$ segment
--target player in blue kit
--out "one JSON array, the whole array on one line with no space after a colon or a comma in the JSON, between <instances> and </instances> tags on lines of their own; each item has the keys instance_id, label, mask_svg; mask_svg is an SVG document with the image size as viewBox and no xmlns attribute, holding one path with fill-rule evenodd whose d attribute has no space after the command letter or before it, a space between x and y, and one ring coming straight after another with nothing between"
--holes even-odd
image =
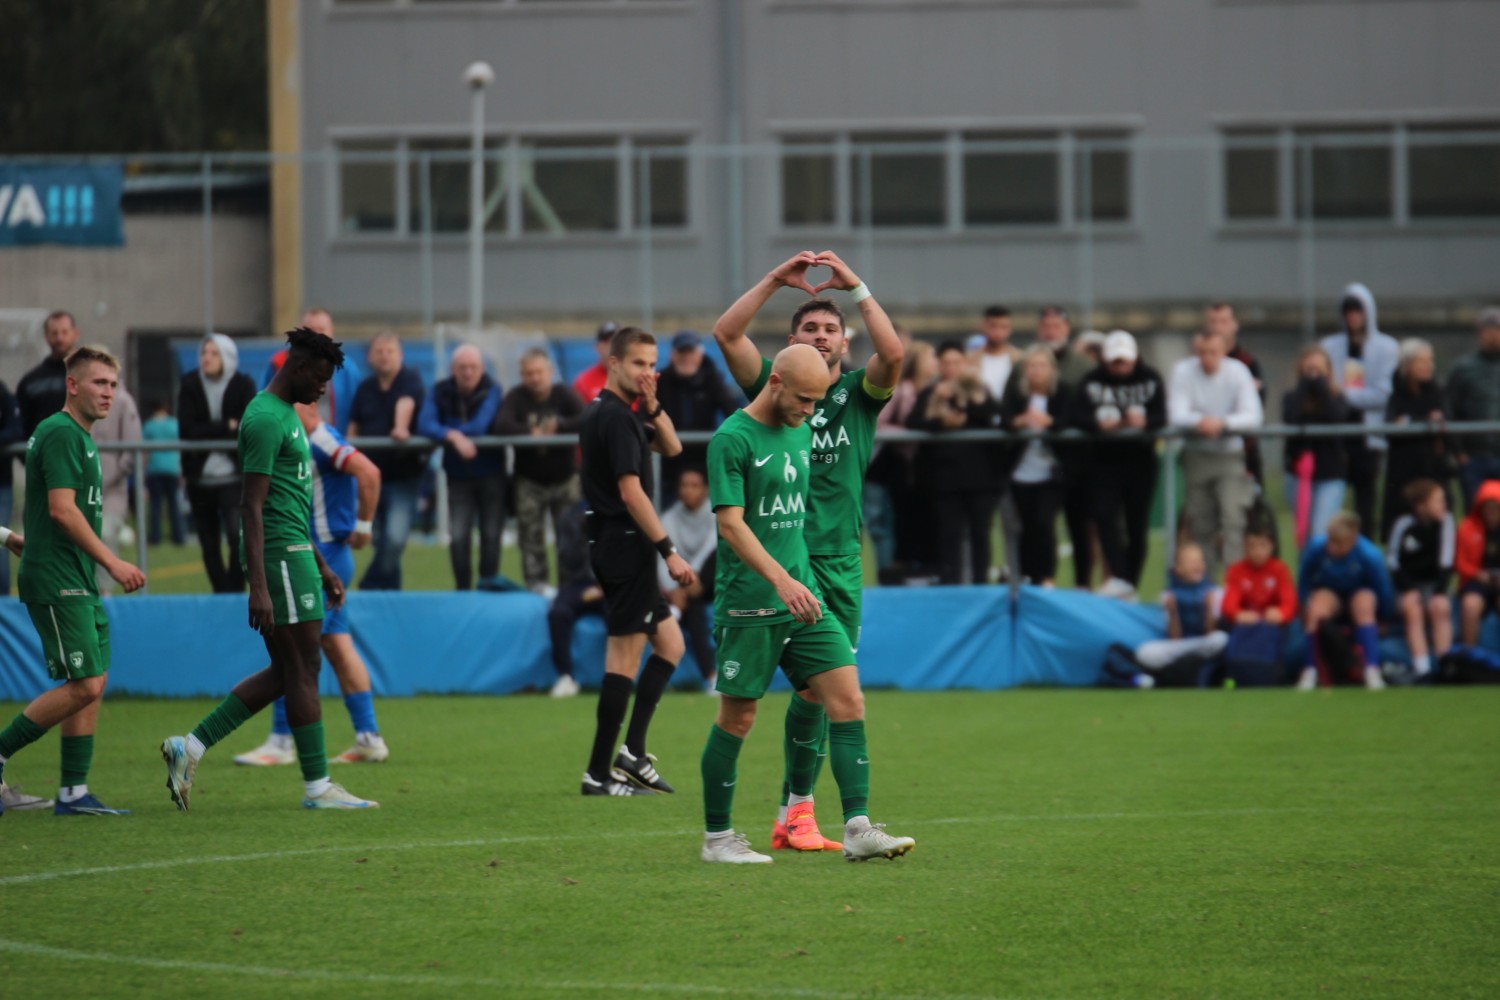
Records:
<instances>
[{"instance_id":1,"label":"player in blue kit","mask_svg":"<svg viewBox=\"0 0 1500 1000\"><path fill-rule=\"evenodd\" d=\"M381 483L380 472L370 459L347 442L335 428L320 419L314 406L296 405L314 463L311 516L312 536L320 554L348 589L354 574L353 552L370 544L371 522L378 502ZM378 729L368 669L354 646L347 620L347 605L324 614L320 647L333 668L356 733L356 743L332 761L350 763L387 761L389 751ZM249 766L293 765L298 760L283 698L274 703L272 732L263 746L235 756L234 763Z\"/></svg>"}]
</instances>

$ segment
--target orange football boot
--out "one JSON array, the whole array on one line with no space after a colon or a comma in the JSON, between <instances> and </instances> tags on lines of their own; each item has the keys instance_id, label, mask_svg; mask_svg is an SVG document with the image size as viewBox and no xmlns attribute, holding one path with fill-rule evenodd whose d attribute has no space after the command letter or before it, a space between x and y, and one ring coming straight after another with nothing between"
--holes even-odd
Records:
<instances>
[{"instance_id":1,"label":"orange football boot","mask_svg":"<svg viewBox=\"0 0 1500 1000\"><path fill-rule=\"evenodd\" d=\"M842 843L825 838L820 831L814 815L814 802L802 802L790 807L785 825L787 842L790 847L800 851L842 851L843 847Z\"/></svg>"}]
</instances>

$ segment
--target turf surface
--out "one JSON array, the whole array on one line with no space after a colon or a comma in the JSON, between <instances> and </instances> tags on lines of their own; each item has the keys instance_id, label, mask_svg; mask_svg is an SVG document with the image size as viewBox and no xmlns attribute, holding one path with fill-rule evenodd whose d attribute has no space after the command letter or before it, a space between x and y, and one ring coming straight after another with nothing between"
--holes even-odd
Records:
<instances>
[{"instance_id":1,"label":"turf surface","mask_svg":"<svg viewBox=\"0 0 1500 1000\"><path fill-rule=\"evenodd\" d=\"M384 701L378 708L393 755L388 765L340 766L335 776L384 806L363 814L304 813L296 769L236 769L228 757L259 742L266 722L258 719L208 756L186 816L171 808L155 742L196 722L209 703L121 700L104 706L92 786L108 803L135 807L132 818L59 818L29 811L0 817L0 977L4 995L417 996L875 996L1124 997L1399 996L1494 997L1500 976L1493 929L1500 907L1497 692L1454 689L1320 692L1024 692L869 695L875 818L919 840L910 857L851 866L836 855L778 855L774 866L739 868L701 864L697 759L714 705L699 693L667 696L651 744L680 795L626 800L581 799L576 790L593 724L594 698L430 698ZM772 698L742 760L736 818L757 846L766 846L780 774L781 698ZM58 739L52 734L7 765L6 779L42 791L54 780ZM333 752L351 737L341 704L325 705ZM821 814L828 833L837 831L834 785L825 774Z\"/></svg>"}]
</instances>

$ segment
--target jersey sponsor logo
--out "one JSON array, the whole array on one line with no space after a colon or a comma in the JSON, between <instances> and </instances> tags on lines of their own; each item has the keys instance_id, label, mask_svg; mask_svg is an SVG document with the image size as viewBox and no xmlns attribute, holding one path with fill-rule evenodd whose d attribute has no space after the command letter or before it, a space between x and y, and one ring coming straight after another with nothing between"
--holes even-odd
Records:
<instances>
[{"instance_id":1,"label":"jersey sponsor logo","mask_svg":"<svg viewBox=\"0 0 1500 1000\"><path fill-rule=\"evenodd\" d=\"M795 482L799 476L795 465L792 460L790 453L784 453L785 459L785 463L783 473L785 481L789 483Z\"/></svg>"},{"instance_id":2,"label":"jersey sponsor logo","mask_svg":"<svg viewBox=\"0 0 1500 1000\"><path fill-rule=\"evenodd\" d=\"M731 680L737 676L741 669L741 665L738 661L728 660L719 668L726 678Z\"/></svg>"},{"instance_id":3,"label":"jersey sponsor logo","mask_svg":"<svg viewBox=\"0 0 1500 1000\"><path fill-rule=\"evenodd\" d=\"M310 480L311 476L311 464L308 462L299 462L297 472L297 481L303 481Z\"/></svg>"},{"instance_id":4,"label":"jersey sponsor logo","mask_svg":"<svg viewBox=\"0 0 1500 1000\"><path fill-rule=\"evenodd\" d=\"M771 608L756 609L729 610L728 615L732 618L742 618L765 617L773 616L779 613L777 609Z\"/></svg>"},{"instance_id":5,"label":"jersey sponsor logo","mask_svg":"<svg viewBox=\"0 0 1500 1000\"><path fill-rule=\"evenodd\" d=\"M84 661L84 655L81 651L69 652L69 664L75 669L81 669Z\"/></svg>"},{"instance_id":6,"label":"jersey sponsor logo","mask_svg":"<svg viewBox=\"0 0 1500 1000\"><path fill-rule=\"evenodd\" d=\"M310 610L314 607L315 601L315 595L311 594L302 594L299 599L302 606L305 610Z\"/></svg>"},{"instance_id":7,"label":"jersey sponsor logo","mask_svg":"<svg viewBox=\"0 0 1500 1000\"><path fill-rule=\"evenodd\" d=\"M60 589L58 595L64 597L74 597L89 596L89 591L82 589Z\"/></svg>"},{"instance_id":8,"label":"jersey sponsor logo","mask_svg":"<svg viewBox=\"0 0 1500 1000\"><path fill-rule=\"evenodd\" d=\"M89 486L86 501L86 505L97 507L102 506L102 491L97 487Z\"/></svg>"},{"instance_id":9,"label":"jersey sponsor logo","mask_svg":"<svg viewBox=\"0 0 1500 1000\"><path fill-rule=\"evenodd\" d=\"M852 442L845 427L841 424L835 432L826 430L814 430L812 436L812 444L814 455L817 461L827 464L832 464L838 461L839 456L835 453L835 449L842 446L850 446ZM823 425L815 423L815 428Z\"/></svg>"},{"instance_id":10,"label":"jersey sponsor logo","mask_svg":"<svg viewBox=\"0 0 1500 1000\"><path fill-rule=\"evenodd\" d=\"M759 498L758 515L764 518L802 514L806 514L805 496L799 492L788 497L784 498L778 494L771 497L769 507L766 496Z\"/></svg>"},{"instance_id":11,"label":"jersey sponsor logo","mask_svg":"<svg viewBox=\"0 0 1500 1000\"><path fill-rule=\"evenodd\" d=\"M757 468L762 467L771 460L774 455L769 455L764 458L760 459L754 461L754 464Z\"/></svg>"}]
</instances>

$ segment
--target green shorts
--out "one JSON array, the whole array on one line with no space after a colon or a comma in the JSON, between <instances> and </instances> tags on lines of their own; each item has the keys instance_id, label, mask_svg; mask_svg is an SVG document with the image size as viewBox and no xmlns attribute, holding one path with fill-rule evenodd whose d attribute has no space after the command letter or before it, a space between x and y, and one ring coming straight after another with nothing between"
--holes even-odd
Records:
<instances>
[{"instance_id":1,"label":"green shorts","mask_svg":"<svg viewBox=\"0 0 1500 1000\"><path fill-rule=\"evenodd\" d=\"M717 669L716 690L722 695L759 700L766 692L778 665L797 689L806 688L812 675L855 664L854 654L844 629L832 615L826 614L817 622L808 624L791 620L769 625L721 627L717 630Z\"/></svg>"},{"instance_id":2,"label":"green shorts","mask_svg":"<svg viewBox=\"0 0 1500 1000\"><path fill-rule=\"evenodd\" d=\"M55 605L28 604L27 609L40 639L48 675L54 680L76 680L102 675L109 669L111 653L109 622L101 604L72 603Z\"/></svg>"},{"instance_id":3,"label":"green shorts","mask_svg":"<svg viewBox=\"0 0 1500 1000\"><path fill-rule=\"evenodd\" d=\"M306 546L290 546L266 552L265 565L266 580L274 612L274 624L278 626L310 621L322 621L324 613L322 580L311 543Z\"/></svg>"},{"instance_id":4,"label":"green shorts","mask_svg":"<svg viewBox=\"0 0 1500 1000\"><path fill-rule=\"evenodd\" d=\"M862 601L864 581L864 568L862 556L857 555L814 555L809 559L814 579L824 599L825 607L843 626L854 651L858 652L862 630Z\"/></svg>"}]
</instances>

